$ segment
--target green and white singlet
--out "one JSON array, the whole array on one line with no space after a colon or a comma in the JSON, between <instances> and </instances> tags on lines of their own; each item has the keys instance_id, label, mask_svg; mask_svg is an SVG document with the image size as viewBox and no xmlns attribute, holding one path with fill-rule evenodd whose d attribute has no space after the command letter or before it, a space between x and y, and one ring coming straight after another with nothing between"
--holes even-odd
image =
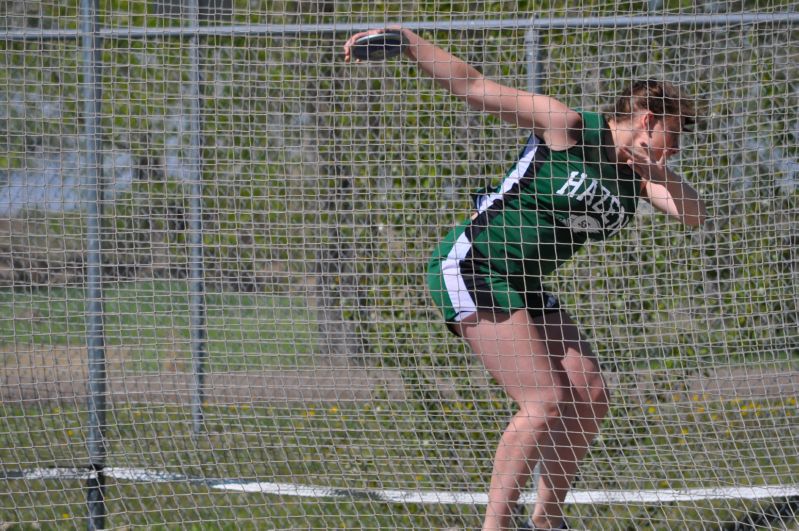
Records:
<instances>
[{"instance_id":1,"label":"green and white singlet","mask_svg":"<svg viewBox=\"0 0 799 531\"><path fill-rule=\"evenodd\" d=\"M552 151L535 135L530 136L517 162L498 187L482 191L475 195L475 214L452 230L434 252L429 264L428 283L432 297L443 313L448 324L458 322L478 310L490 310L507 313L514 309L526 308L535 314L557 307L557 300L543 292L542 279L571 257L589 241L604 240L617 234L633 217L640 194L641 181L626 165L609 162L605 147L612 145L610 133L602 114L582 112L582 139L568 150Z\"/></svg>"}]
</instances>

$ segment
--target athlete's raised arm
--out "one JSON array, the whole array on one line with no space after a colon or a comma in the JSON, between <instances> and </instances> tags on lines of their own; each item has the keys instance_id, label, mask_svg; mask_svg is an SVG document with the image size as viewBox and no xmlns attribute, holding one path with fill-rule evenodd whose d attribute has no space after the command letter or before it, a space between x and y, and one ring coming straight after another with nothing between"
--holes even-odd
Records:
<instances>
[{"instance_id":1,"label":"athlete's raised arm","mask_svg":"<svg viewBox=\"0 0 799 531\"><path fill-rule=\"evenodd\" d=\"M464 101L473 109L490 113L509 123L534 131L553 150L565 149L576 143L570 131L580 129L581 116L561 102L548 96L527 92L503 85L486 78L476 69L464 61L421 37L405 27L402 31L406 44L404 53L440 86ZM349 50L356 39L366 34L379 33L386 30L378 29L353 35L345 45L345 60L350 58Z\"/></svg>"}]
</instances>

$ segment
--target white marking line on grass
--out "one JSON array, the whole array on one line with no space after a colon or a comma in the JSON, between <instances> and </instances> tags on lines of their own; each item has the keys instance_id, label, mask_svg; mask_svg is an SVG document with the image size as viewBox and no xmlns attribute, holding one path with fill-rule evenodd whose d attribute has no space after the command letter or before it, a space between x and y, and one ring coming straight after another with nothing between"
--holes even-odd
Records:
<instances>
[{"instance_id":1,"label":"white marking line on grass","mask_svg":"<svg viewBox=\"0 0 799 531\"><path fill-rule=\"evenodd\" d=\"M488 502L487 494L464 492L378 490L373 491L337 489L265 482L253 482L251 483L220 483L211 485L214 489L303 497L360 497L388 502L431 504L484 505ZM629 491L576 491L568 493L565 503L572 504L645 503L721 499L754 499L799 496L799 484L791 486L673 489ZM519 500L523 503L535 503L535 493L525 493Z\"/></svg>"},{"instance_id":2,"label":"white marking line on grass","mask_svg":"<svg viewBox=\"0 0 799 531\"><path fill-rule=\"evenodd\" d=\"M268 494L307 498L342 498L370 500L397 503L474 505L485 505L488 500L485 493L457 492L351 489L255 481L251 482L226 479L212 479L194 478L180 474L133 468L107 467L102 472L108 477L126 481L162 483L173 482L187 482L204 484L216 490ZM799 484L778 486L674 489L611 491L575 491L568 494L565 502L569 504L579 504L654 503L719 499L757 499L799 496ZM25 470L18 474L9 474L7 478L36 480L41 479L86 479L95 476L96 472L78 468L44 468ZM533 503L536 495L528 492L519 499L523 503Z\"/></svg>"}]
</instances>

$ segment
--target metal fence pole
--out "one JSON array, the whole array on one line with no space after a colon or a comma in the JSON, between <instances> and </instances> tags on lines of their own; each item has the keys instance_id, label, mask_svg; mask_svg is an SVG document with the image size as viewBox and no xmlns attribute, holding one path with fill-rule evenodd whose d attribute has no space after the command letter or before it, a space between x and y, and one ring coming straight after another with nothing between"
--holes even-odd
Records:
<instances>
[{"instance_id":1,"label":"metal fence pole","mask_svg":"<svg viewBox=\"0 0 799 531\"><path fill-rule=\"evenodd\" d=\"M527 91L537 93L540 91L540 64L539 66L540 55L539 51L540 45L539 29L534 24L536 18L534 14L531 20L531 24L525 31L524 41L525 43L525 58L527 70Z\"/></svg>"},{"instance_id":2,"label":"metal fence pole","mask_svg":"<svg viewBox=\"0 0 799 531\"><path fill-rule=\"evenodd\" d=\"M102 41L98 36L99 21L96 0L81 0L80 24L81 39L82 73L83 138L85 149L83 160L87 193L87 272L86 300L88 323L86 340L88 352L88 430L87 447L90 471L87 488L88 529L104 529L107 511L104 500L104 468L107 451L105 437L107 398L107 381L104 334L101 222L103 187L99 166L99 139L101 95L99 70L102 59Z\"/></svg>"},{"instance_id":3,"label":"metal fence pole","mask_svg":"<svg viewBox=\"0 0 799 531\"><path fill-rule=\"evenodd\" d=\"M208 358L206 331L206 303L205 299L202 215L203 211L202 196L203 189L202 182L202 151L200 85L201 81L199 43L200 37L199 33L193 33L190 39L189 50L190 146L188 152L188 158L190 162L190 199L188 220L189 238L189 300L191 345L193 365L192 407L193 431L195 436L203 432L203 404L205 396L205 375ZM188 21L191 27L199 28L199 8L197 0L188 0Z\"/></svg>"}]
</instances>

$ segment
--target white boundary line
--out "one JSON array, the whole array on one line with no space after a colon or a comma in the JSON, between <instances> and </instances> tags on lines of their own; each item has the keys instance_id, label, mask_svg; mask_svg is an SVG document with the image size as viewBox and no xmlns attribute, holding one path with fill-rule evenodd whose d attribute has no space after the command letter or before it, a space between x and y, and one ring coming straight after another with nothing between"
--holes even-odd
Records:
<instances>
[{"instance_id":1,"label":"white boundary line","mask_svg":"<svg viewBox=\"0 0 799 531\"><path fill-rule=\"evenodd\" d=\"M102 470L105 476L126 481L162 483L175 482L186 482L204 484L215 490L251 493L257 493L306 498L347 498L399 503L474 505L486 505L488 496L482 493L458 492L351 489L301 485L285 483L194 478L179 474L144 469L109 467ZM799 485L789 485L749 487L737 486L722 488L665 489L614 491L576 491L568 493L565 503L570 504L646 504L685 501L728 499L761 499L799 496ZM95 476L96 472L78 468L39 468L4 474L0 479L24 479L28 480L59 479L83 480ZM535 493L523 494L519 502L532 504L535 500Z\"/></svg>"}]
</instances>

